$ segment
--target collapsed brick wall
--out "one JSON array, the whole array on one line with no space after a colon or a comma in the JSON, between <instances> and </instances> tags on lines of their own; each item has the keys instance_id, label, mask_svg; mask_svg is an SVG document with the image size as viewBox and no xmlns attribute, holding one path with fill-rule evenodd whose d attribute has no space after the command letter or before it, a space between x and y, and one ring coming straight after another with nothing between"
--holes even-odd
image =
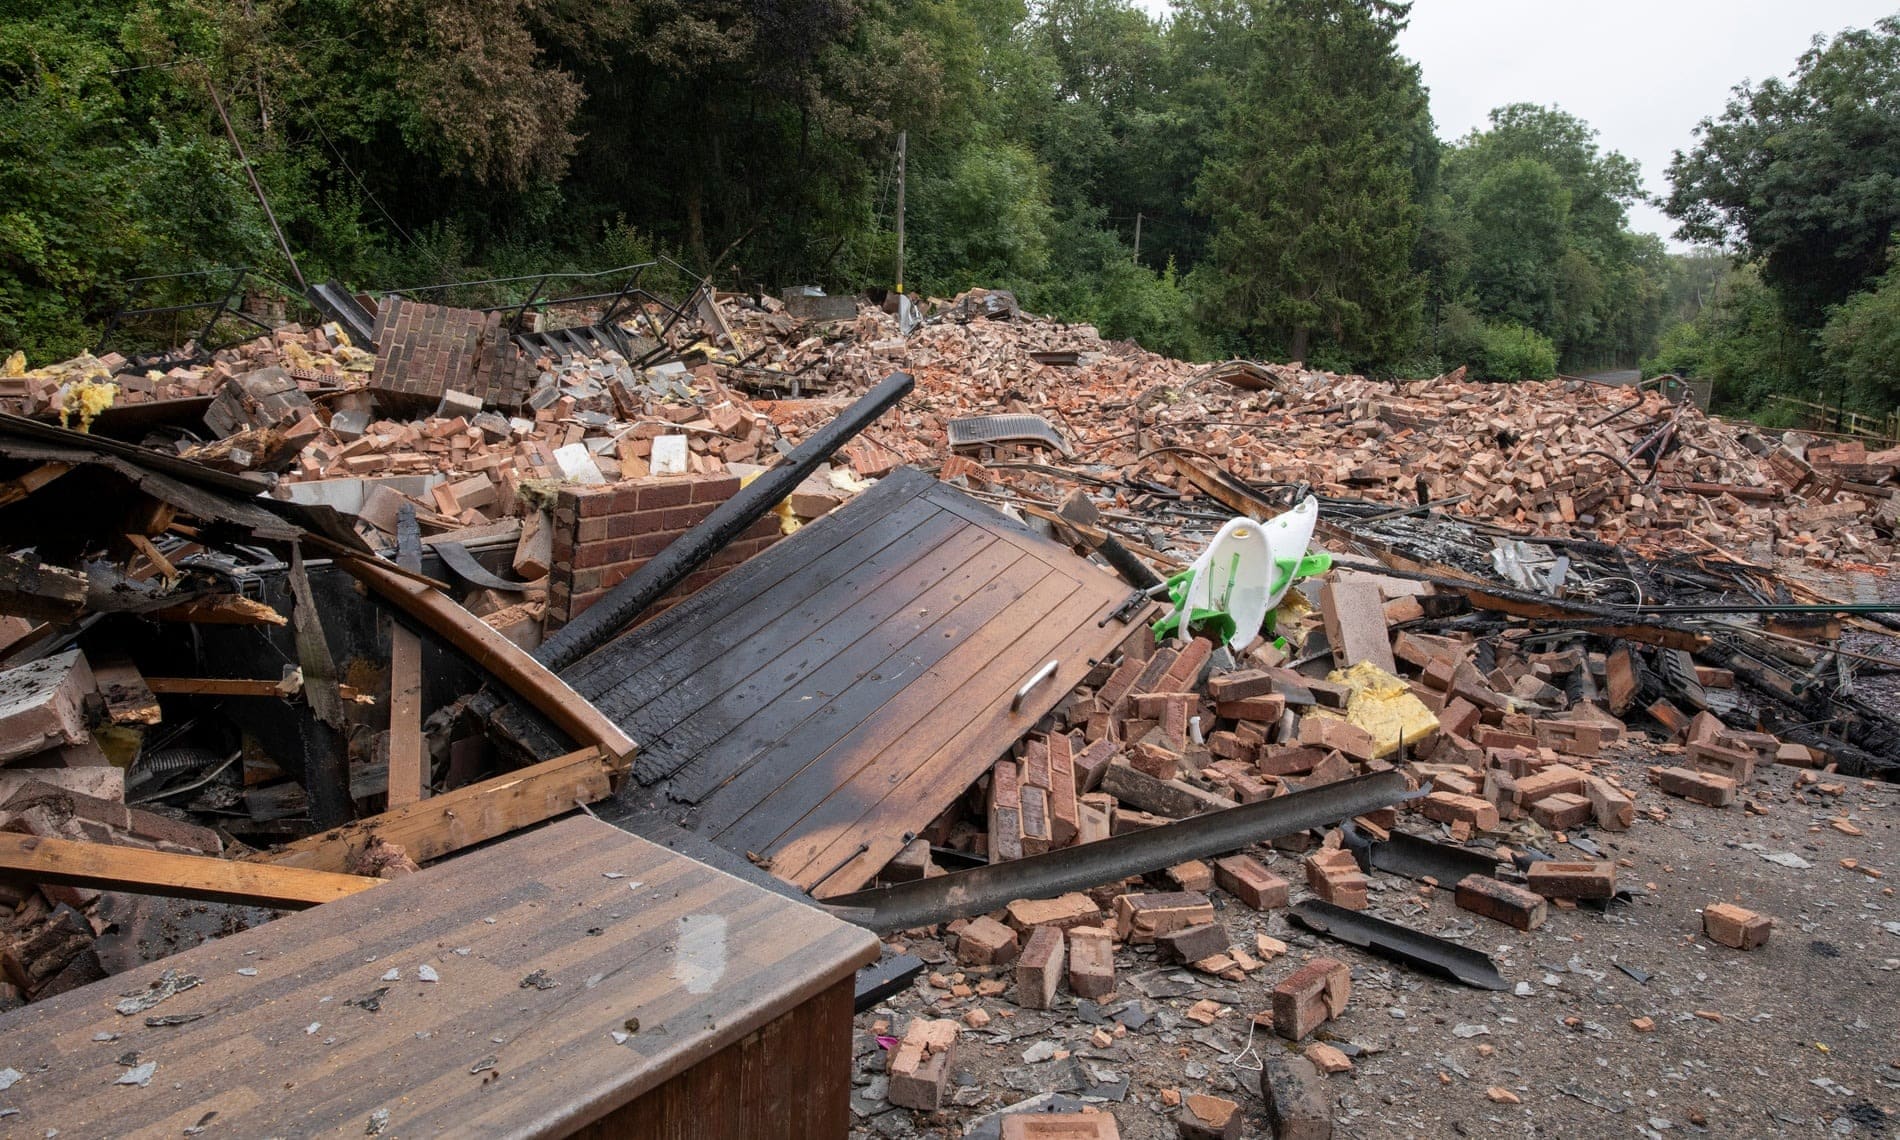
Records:
<instances>
[{"instance_id":1,"label":"collapsed brick wall","mask_svg":"<svg viewBox=\"0 0 1900 1140\"><path fill-rule=\"evenodd\" d=\"M385 401L414 411L431 412L447 390L454 390L481 398L484 405L516 410L526 403L534 372L502 327L502 314L452 308L391 298L379 307L374 332L377 360L368 386Z\"/></svg>"},{"instance_id":2,"label":"collapsed brick wall","mask_svg":"<svg viewBox=\"0 0 1900 1140\"><path fill-rule=\"evenodd\" d=\"M571 487L560 490L553 513L552 550L546 628L550 633L572 619L739 491L740 479L733 475L650 476L599 487ZM718 579L729 569L771 545L781 534L778 519L770 514L756 522L716 556L657 603L644 617L654 616Z\"/></svg>"}]
</instances>

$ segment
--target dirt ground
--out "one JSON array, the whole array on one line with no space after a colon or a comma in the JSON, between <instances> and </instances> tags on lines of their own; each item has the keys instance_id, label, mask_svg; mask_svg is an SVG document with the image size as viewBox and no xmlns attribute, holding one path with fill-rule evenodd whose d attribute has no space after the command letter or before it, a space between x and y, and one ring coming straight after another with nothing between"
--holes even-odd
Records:
<instances>
[{"instance_id":1,"label":"dirt ground","mask_svg":"<svg viewBox=\"0 0 1900 1140\"><path fill-rule=\"evenodd\" d=\"M1148 948L1119 948L1117 994L1097 1008L1062 992L1052 1012L1016 1009L1012 971L993 971L1011 986L1002 996L956 998L921 976L912 988L858 1018L855 1137L995 1135L997 1110L1051 1092L1111 1111L1127 1140L1178 1136L1163 1090L1220 1095L1243 1105L1246 1136L1270 1136L1248 1038L1252 1015L1269 1007L1269 989L1313 955L1333 955L1353 968L1350 1008L1317 1035L1356 1056L1354 1070L1327 1078L1338 1137L1370 1139L1427 1136L1880 1136L1900 1134L1900 860L1895 859L1900 786L1824 776L1842 795L1796 787L1797 770L1778 766L1759 776L1747 795L1766 813L1710 808L1666 796L1643 780L1648 753L1625 763L1623 784L1640 792L1636 827L1619 835L1583 828L1569 834L1600 845L1631 897L1602 911L1553 908L1544 927L1526 934L1456 908L1450 893L1374 872L1371 913L1491 953L1512 989L1499 994L1448 983L1298 929L1279 912L1255 912L1214 891L1234 943L1251 950L1257 932L1286 941L1291 951L1238 984L1160 965ZM955 1105L935 1116L887 1104L878 1040L920 1013L959 1018L979 1006L993 1017L987 1027L962 1031L953 1078ZM1701 935L1700 906L1729 901L1776 918L1769 944L1750 953L1718 946ZM898 939L946 976L958 968L940 941ZM1182 1017L1192 1003L1207 997L1227 1008L1206 1028ZM1140 1023L1103 1049L1089 1035L1115 1017ZM1304 895L1298 856L1261 854ZM1403 815L1401 829L1446 838L1422 816ZM1251 1037L1255 1054L1288 1047L1262 1028ZM1494 1103L1488 1089L1506 1090L1522 1103ZM1569 846L1553 846L1556 857L1585 858ZM965 970L969 984L990 974Z\"/></svg>"}]
</instances>

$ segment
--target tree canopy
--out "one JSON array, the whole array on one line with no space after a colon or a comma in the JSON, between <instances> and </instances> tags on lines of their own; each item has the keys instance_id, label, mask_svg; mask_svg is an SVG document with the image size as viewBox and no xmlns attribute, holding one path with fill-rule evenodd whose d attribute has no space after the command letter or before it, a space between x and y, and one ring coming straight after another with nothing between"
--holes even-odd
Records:
<instances>
[{"instance_id":1,"label":"tree canopy","mask_svg":"<svg viewBox=\"0 0 1900 1140\"><path fill-rule=\"evenodd\" d=\"M1163 20L1124 0L257 0L242 6L182 0L110 0L64 7L0 0L0 345L42 360L90 348L130 277L247 264L278 280L290 275L225 124L226 116L305 275L379 289L669 258L728 287L890 288L895 282L896 141L907 137L907 288L945 295L976 284L1015 289L1025 305L1181 356L1268 355L1384 374L1424 375L1462 365L1502 379L1630 363L1652 352L1668 319L1699 319L1682 298L1685 269L1627 221L1640 184L1634 163L1600 147L1590 125L1559 108L1514 103L1464 139L1440 140L1418 69L1396 47L1410 7L1392 0L1179 0ZM1689 228L1743 250L1786 312L1826 223L1828 288L1799 286L1815 305L1838 305L1883 271L1893 209L1892 26L1818 43L1791 79L1745 89L1680 162L1672 204Z\"/></svg>"}]
</instances>

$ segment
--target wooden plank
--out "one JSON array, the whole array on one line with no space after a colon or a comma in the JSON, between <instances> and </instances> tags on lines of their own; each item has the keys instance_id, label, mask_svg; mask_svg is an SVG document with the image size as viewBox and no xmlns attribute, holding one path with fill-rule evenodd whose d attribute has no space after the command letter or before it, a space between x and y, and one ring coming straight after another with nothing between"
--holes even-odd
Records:
<instances>
[{"instance_id":1,"label":"wooden plank","mask_svg":"<svg viewBox=\"0 0 1900 1140\"><path fill-rule=\"evenodd\" d=\"M896 579L865 597L829 624L772 658L764 648L753 654L750 642L739 664L746 667L744 681L713 697L713 702L648 745L689 764L674 781L683 796L690 785L714 786L737 770L762 747L781 738L787 730L825 712L836 697L884 674L900 684L915 673L884 666L909 643L1018 562L1021 555L970 527L964 534L932 551ZM704 773L714 770L710 785ZM664 710L664 701L649 707ZM647 709L638 723L645 726Z\"/></svg>"},{"instance_id":2,"label":"wooden plank","mask_svg":"<svg viewBox=\"0 0 1900 1140\"><path fill-rule=\"evenodd\" d=\"M876 936L591 819L576 817L307 912L224 937L96 984L0 1015L0 1053L28 1077L7 1092L7 1131L22 1134L179 1136L216 1111L212 1135L363 1135L374 1113L389 1113L384 1137L561 1137L614 1118L679 1077L710 1118L724 1125L739 1118L730 1101L770 1106L725 1132L692 1129L692 1115L631 1113L595 1135L644 1135L661 1120L686 1119L685 1136L841 1136L848 1116L851 974L879 954ZM783 1074L772 1084L714 1069L720 1081L695 1083L702 1063L761 1034L794 1010L821 1018L822 1034L771 1044ZM146 990L169 969L204 979L149 1012L202 1018L156 1030L113 1012L122 993ZM146 1088L115 1086L126 1047L158 1067ZM825 1106L773 1103L766 1093L805 1085ZM113 1049L93 1039L100 1032L139 1035ZM521 984L538 970L548 988ZM418 981L424 963L438 980Z\"/></svg>"},{"instance_id":3,"label":"wooden plank","mask_svg":"<svg viewBox=\"0 0 1900 1140\"><path fill-rule=\"evenodd\" d=\"M904 726L899 747L884 747L800 823L797 838L772 847L774 866L799 867L798 872L774 871L807 888L823 874L822 898L863 887L902 846L903 822L920 813L924 822L984 773L1007 743L1021 736L1084 678L1096 659L1127 635L1127 628L1111 621L1102 627L1096 623L1119 603L1124 590L1119 582L1104 575L1031 619L994 623L1034 637L997 648L982 669L959 677L955 701L932 700L942 691L924 683L913 687L904 698L908 707L888 706L877 719L878 726ZM1010 707L1017 686L1049 656L1060 661L1055 677L1034 689L1019 710ZM867 849L848 860L843 857L861 843Z\"/></svg>"},{"instance_id":4,"label":"wooden plank","mask_svg":"<svg viewBox=\"0 0 1900 1140\"><path fill-rule=\"evenodd\" d=\"M71 470L71 465L63 462L48 462L39 465L14 479L0 483L0 506L5 506L22 499Z\"/></svg>"},{"instance_id":5,"label":"wooden plank","mask_svg":"<svg viewBox=\"0 0 1900 1140\"><path fill-rule=\"evenodd\" d=\"M88 582L86 575L78 571L39 563L37 558L18 554L0 555L0 613L37 620L64 622L76 617L85 610Z\"/></svg>"},{"instance_id":6,"label":"wooden plank","mask_svg":"<svg viewBox=\"0 0 1900 1140\"><path fill-rule=\"evenodd\" d=\"M624 762L605 757L592 746L572 753L292 842L276 850L247 857L253 861L340 872L377 839L401 845L412 860L422 863L553 818L607 797L612 791L612 777L624 768Z\"/></svg>"},{"instance_id":7,"label":"wooden plank","mask_svg":"<svg viewBox=\"0 0 1900 1140\"><path fill-rule=\"evenodd\" d=\"M696 668L687 657L674 672L657 674L669 682L661 691L636 695L638 679L602 698L601 707L612 716L630 710L624 725L641 738L643 748L636 772L645 783L663 777L697 755L702 742L713 739L714 724L722 732L803 679L818 663L789 661L803 646L820 637L841 648L857 635L843 636L844 628L866 630L886 613L912 601L929 583L919 583L917 561L920 551L935 565L977 553L985 539L957 533L957 522L935 511L935 521L907 533L908 542L886 547L814 593L805 582L806 600L795 605L752 604L734 614L742 623L717 622L698 645L698 652L711 652ZM745 644L743 654L731 653L732 645Z\"/></svg>"},{"instance_id":8,"label":"wooden plank","mask_svg":"<svg viewBox=\"0 0 1900 1140\"><path fill-rule=\"evenodd\" d=\"M280 680L237 678L208 678L150 677L145 680L151 692L159 694L190 695L209 695L286 698L295 693L294 689L287 691Z\"/></svg>"},{"instance_id":9,"label":"wooden plank","mask_svg":"<svg viewBox=\"0 0 1900 1140\"><path fill-rule=\"evenodd\" d=\"M733 831L733 844L758 852L804 814L806 802L815 803L836 786L829 772L812 772L818 761L870 719L882 720L890 703L966 642L968 633L1000 619L1027 594L1060 595L1062 585L1039 582L1035 564L1001 543L993 561L973 563L953 593L935 594L876 631L863 651L839 655L812 678L809 688L788 693L781 708L767 710L749 732L735 733L719 745L742 752L747 764L701 813L701 828L714 833L748 816L751 821ZM710 788L683 780L678 795L703 794ZM953 690L935 690L938 699L956 699ZM803 694L828 694L815 700Z\"/></svg>"},{"instance_id":10,"label":"wooden plank","mask_svg":"<svg viewBox=\"0 0 1900 1140\"><path fill-rule=\"evenodd\" d=\"M289 620L272 607L261 602L234 594L208 596L156 611L151 616L161 620L201 624L268 625L284 626Z\"/></svg>"},{"instance_id":11,"label":"wooden plank","mask_svg":"<svg viewBox=\"0 0 1900 1140\"><path fill-rule=\"evenodd\" d=\"M123 533L123 539L150 563L153 570L162 578L172 580L180 576L175 567L145 534L136 532ZM133 575L142 578L143 574Z\"/></svg>"},{"instance_id":12,"label":"wooden plank","mask_svg":"<svg viewBox=\"0 0 1900 1140\"><path fill-rule=\"evenodd\" d=\"M380 885L383 880L294 867L266 866L221 859L0 832L0 876L17 885L54 884L228 903L293 909L319 905Z\"/></svg>"},{"instance_id":13,"label":"wooden plank","mask_svg":"<svg viewBox=\"0 0 1900 1140\"><path fill-rule=\"evenodd\" d=\"M798 725L773 742L758 764L701 813L702 829L724 834L734 846L762 853L782 837L874 755L901 743L915 717L906 718L906 695L918 689L929 703L962 703L970 695L960 687L997 663L1004 626L1017 627L1059 604L1075 590L1071 581L1039 575L1041 563L1018 558L956 605L947 607L915 640L930 649L927 660L878 662L864 683L840 688L823 720Z\"/></svg>"},{"instance_id":14,"label":"wooden plank","mask_svg":"<svg viewBox=\"0 0 1900 1140\"><path fill-rule=\"evenodd\" d=\"M397 624L391 631L389 730L387 808L395 809L422 799L427 776L424 765L424 744L422 734L422 699L421 642L415 634Z\"/></svg>"},{"instance_id":15,"label":"wooden plank","mask_svg":"<svg viewBox=\"0 0 1900 1140\"><path fill-rule=\"evenodd\" d=\"M579 744L596 746L619 761L632 757L634 742L614 723L521 648L442 593L404 575L399 569L377 561L353 557L338 557L336 564L379 595L408 613L509 688Z\"/></svg>"},{"instance_id":16,"label":"wooden plank","mask_svg":"<svg viewBox=\"0 0 1900 1140\"><path fill-rule=\"evenodd\" d=\"M685 601L641 627L641 637L615 642L563 671L563 675L578 692L598 702L611 690L637 701L665 690L678 667L678 655L704 652L707 614L730 615L748 609L774 613L800 604L811 591L810 579L819 565L855 565L907 540L906 536L932 520L930 513L905 508L935 481L916 472L900 472L871 489L852 504L864 508L838 512L800 529L797 542L778 542L746 563L742 572L729 573ZM721 623L714 632L738 641L748 625Z\"/></svg>"}]
</instances>

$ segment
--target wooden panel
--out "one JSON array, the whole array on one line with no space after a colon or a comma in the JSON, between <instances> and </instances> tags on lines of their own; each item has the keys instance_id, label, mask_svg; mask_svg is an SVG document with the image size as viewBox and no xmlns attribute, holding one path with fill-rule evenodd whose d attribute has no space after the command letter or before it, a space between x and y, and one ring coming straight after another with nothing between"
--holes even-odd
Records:
<instances>
[{"instance_id":1,"label":"wooden panel","mask_svg":"<svg viewBox=\"0 0 1900 1140\"><path fill-rule=\"evenodd\" d=\"M780 658L761 664L756 675L761 684L742 686L725 708L735 715L705 717L678 745L699 756L669 785L669 794L683 802L697 802L792 734L811 741L832 742L914 679L917 672L948 651L957 632L994 615L1035 582L1034 567L1005 545L986 541L980 551L962 558L960 549L933 553L941 562L920 563L932 588L887 610L872 606L898 599L877 599L838 625L844 628L815 636ZM960 538L986 539L980 532Z\"/></svg>"},{"instance_id":2,"label":"wooden panel","mask_svg":"<svg viewBox=\"0 0 1900 1140\"><path fill-rule=\"evenodd\" d=\"M25 1076L7 1093L8 1134L179 1136L215 1111L216 1134L240 1136L364 1135L378 1110L389 1112L386 1136L561 1136L602 1120L736 1044L742 1073L767 1055L760 1048L805 1048L839 1070L800 1074L813 1089L849 1080L849 1051L827 1035L849 1034L850 976L880 950L875 936L591 819L575 817L351 897L231 936L0 1017L0 1054ZM146 988L169 969L203 979L145 1015L205 1015L185 1024L154 1028L112 1011L121 994ZM782 1040L742 1044L815 998L814 1021ZM128 1069L115 1060L131 1050L158 1067L148 1087L133 1090L112 1084ZM417 967L427 964L440 980L421 982ZM769 1104L770 1086L743 1096ZM616 1044L630 1018L639 1029Z\"/></svg>"},{"instance_id":3,"label":"wooden panel","mask_svg":"<svg viewBox=\"0 0 1900 1140\"><path fill-rule=\"evenodd\" d=\"M634 1136L656 1140L724 1140L738 1136L751 1140L796 1140L847 1135L852 1120L849 1106L854 985L850 980L842 982L607 1117L575 1133L575 1140L621 1140Z\"/></svg>"},{"instance_id":4,"label":"wooden panel","mask_svg":"<svg viewBox=\"0 0 1900 1140\"><path fill-rule=\"evenodd\" d=\"M639 706L643 771L675 772L779 697L821 684L812 675L827 662L846 652L953 574L996 574L1018 556L986 557L985 548L995 544L986 535L956 526L946 519L942 531L926 527L912 533L930 536L930 544L901 551L911 561L899 567L884 559L863 564L864 574L852 574L816 593L810 603L777 613L750 605L740 614L757 620L756 634L742 638L743 654L725 648L695 672L682 667L666 690ZM919 548L927 557L916 559Z\"/></svg>"},{"instance_id":5,"label":"wooden panel","mask_svg":"<svg viewBox=\"0 0 1900 1140\"><path fill-rule=\"evenodd\" d=\"M767 596L795 599L803 596L806 571L823 561L843 559L854 564L917 525L927 516L901 509L929 489L935 480L911 471L912 478L888 477L857 500L879 504L879 510L836 512L798 530L798 542L778 542L744 564L743 571L726 574L691 598L693 611L729 612ZM660 667L675 651L690 647L707 625L703 617L687 621L680 605L639 627L639 638L622 637L564 670L562 676L588 700L598 701L610 691L624 687L637 690L637 669Z\"/></svg>"},{"instance_id":6,"label":"wooden panel","mask_svg":"<svg viewBox=\"0 0 1900 1140\"><path fill-rule=\"evenodd\" d=\"M1132 594L1120 580L954 490L914 471L900 470L839 511L726 575L719 583L576 665L566 678L642 744L642 756L623 799L740 853L770 854L774 873L802 887L844 892L864 884L907 834L923 828L1128 634L1129 626L1105 619ZM1013 713L1008 708L1016 688L1052 657L1059 670Z\"/></svg>"}]
</instances>

